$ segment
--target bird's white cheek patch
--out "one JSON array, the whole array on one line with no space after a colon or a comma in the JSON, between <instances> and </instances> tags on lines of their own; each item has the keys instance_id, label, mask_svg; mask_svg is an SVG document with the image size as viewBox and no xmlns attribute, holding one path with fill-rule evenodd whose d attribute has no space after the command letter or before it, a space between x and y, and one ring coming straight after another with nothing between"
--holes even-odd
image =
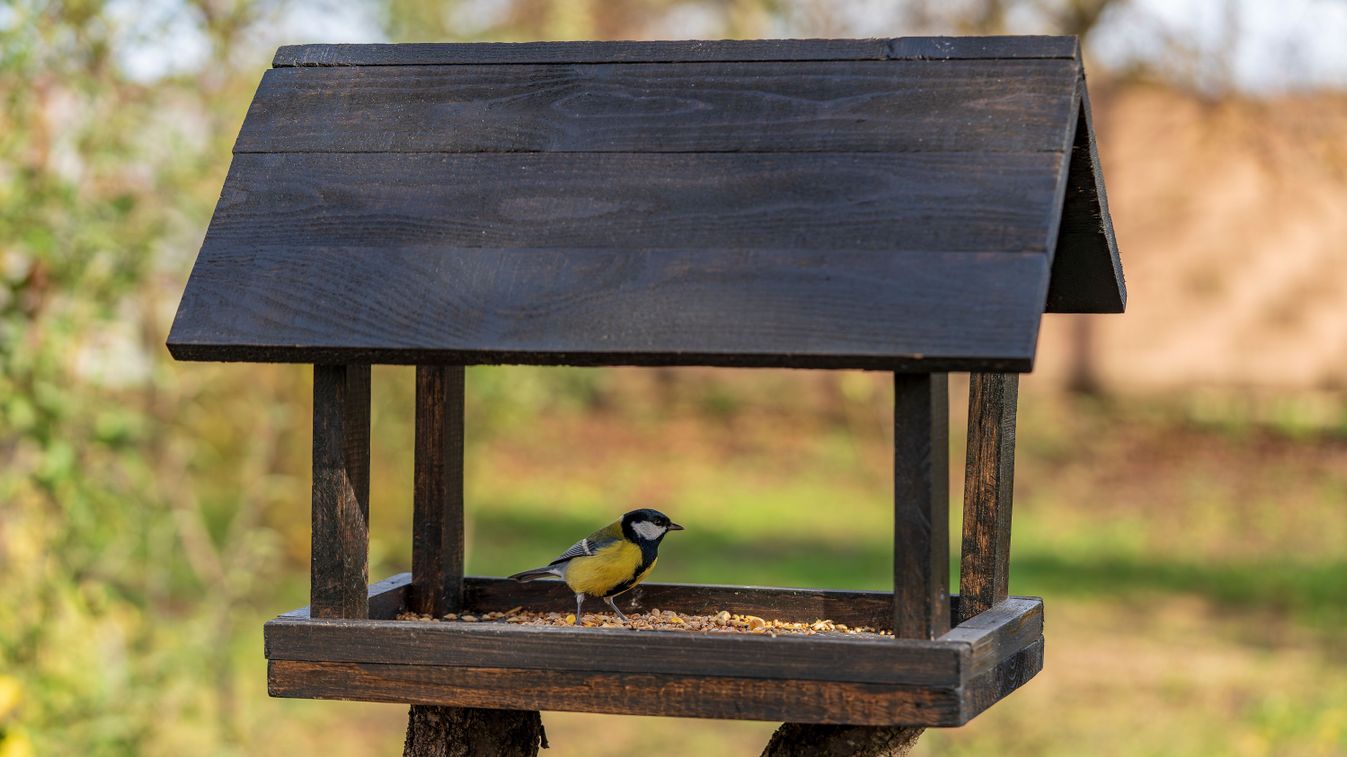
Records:
<instances>
[{"instance_id":1,"label":"bird's white cheek patch","mask_svg":"<svg viewBox=\"0 0 1347 757\"><path fill-rule=\"evenodd\" d=\"M632 524L633 530L645 540L653 540L657 539L665 533L666 529L653 523L643 521Z\"/></svg>"}]
</instances>

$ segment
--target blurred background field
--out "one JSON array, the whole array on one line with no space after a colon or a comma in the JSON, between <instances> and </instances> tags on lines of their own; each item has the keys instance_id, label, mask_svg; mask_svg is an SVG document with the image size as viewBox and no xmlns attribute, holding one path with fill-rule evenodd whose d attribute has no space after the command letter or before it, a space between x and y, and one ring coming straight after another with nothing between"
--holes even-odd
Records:
<instances>
[{"instance_id":1,"label":"blurred background field","mask_svg":"<svg viewBox=\"0 0 1347 757\"><path fill-rule=\"evenodd\" d=\"M399 750L405 707L267 699L261 622L307 601L310 372L305 367L174 364L162 343L228 165L230 144L276 44L311 41L863 36L933 33L1066 32L1084 35L1104 168L1132 300L1125 317L1050 317L1022 392L1011 591L1047 598L1047 664L1036 680L964 729L924 735L921 754L1347 754L1347 220L1347 4L1333 0L962 0L501 0L333 2L306 0L11 1L0 4L0 612L0 754L380 754ZM890 381L881 374L707 370L470 368L468 426L469 571L500 575L534 565L636 502L662 508L690 528L665 545L659 580L885 589L890 586ZM409 368L375 368L371 575L378 578L409 568L412 378ZM554 754L757 754L774 725L545 714ZM963 380L955 377L951 460L962 461ZM963 481L951 479L956 515Z\"/></svg>"}]
</instances>

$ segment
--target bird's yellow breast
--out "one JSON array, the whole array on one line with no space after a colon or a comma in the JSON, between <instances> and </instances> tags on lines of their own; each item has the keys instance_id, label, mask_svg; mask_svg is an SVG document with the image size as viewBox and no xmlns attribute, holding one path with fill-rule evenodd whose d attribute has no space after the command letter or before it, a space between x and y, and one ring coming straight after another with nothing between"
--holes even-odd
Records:
<instances>
[{"instance_id":1,"label":"bird's yellow breast","mask_svg":"<svg viewBox=\"0 0 1347 757\"><path fill-rule=\"evenodd\" d=\"M641 548L627 540L621 540L602 548L592 555L573 558L566 566L565 580L570 589L574 592L596 597L605 597L639 583L654 565L654 560L642 569L643 558Z\"/></svg>"}]
</instances>

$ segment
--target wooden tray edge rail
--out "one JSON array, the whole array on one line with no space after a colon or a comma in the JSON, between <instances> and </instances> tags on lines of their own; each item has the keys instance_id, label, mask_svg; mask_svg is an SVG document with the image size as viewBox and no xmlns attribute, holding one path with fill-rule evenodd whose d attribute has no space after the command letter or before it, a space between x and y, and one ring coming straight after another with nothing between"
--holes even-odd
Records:
<instances>
[{"instance_id":1,"label":"wooden tray edge rail","mask_svg":"<svg viewBox=\"0 0 1347 757\"><path fill-rule=\"evenodd\" d=\"M313 619L304 607L265 624L270 693L275 696L515 709L537 709L869 725L959 726L1033 677L1042 666L1042 601L1036 598L1010 597L932 641L852 636L780 636L517 626L498 623L442 623L394 620L405 609L411 574L401 574L369 587L370 619ZM639 603L689 614L721 609L791 619L891 617L891 593L745 587L650 584ZM547 583L519 584L503 579L468 577L464 583L465 607L478 613L518 606L566 608L550 600L564 596L564 589ZM958 617L958 597L952 597L953 617Z\"/></svg>"}]
</instances>

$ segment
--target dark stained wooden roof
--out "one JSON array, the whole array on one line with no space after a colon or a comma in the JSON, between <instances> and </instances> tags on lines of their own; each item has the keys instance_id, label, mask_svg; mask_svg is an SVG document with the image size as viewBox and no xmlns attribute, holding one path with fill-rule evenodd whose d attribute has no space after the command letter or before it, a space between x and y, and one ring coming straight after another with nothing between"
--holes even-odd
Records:
<instances>
[{"instance_id":1,"label":"dark stained wooden roof","mask_svg":"<svg viewBox=\"0 0 1347 757\"><path fill-rule=\"evenodd\" d=\"M369 45L315 45L281 48L263 79L236 143L234 160L170 335L168 348L179 359L307 362L681 364L928 370L1030 370L1042 312L1122 312L1126 295L1098 166L1080 58L1074 37L995 37L761 41Z\"/></svg>"}]
</instances>

